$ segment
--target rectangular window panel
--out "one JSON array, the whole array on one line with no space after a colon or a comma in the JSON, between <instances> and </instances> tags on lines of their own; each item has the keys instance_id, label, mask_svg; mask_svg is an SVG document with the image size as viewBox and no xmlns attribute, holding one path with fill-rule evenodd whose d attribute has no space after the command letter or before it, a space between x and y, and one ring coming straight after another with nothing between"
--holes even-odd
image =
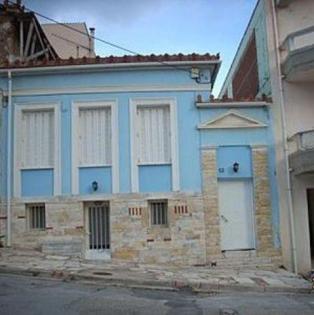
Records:
<instances>
[{"instance_id":1,"label":"rectangular window panel","mask_svg":"<svg viewBox=\"0 0 314 315\"><path fill-rule=\"evenodd\" d=\"M151 225L167 225L168 223L168 210L167 201L161 200L163 201L150 201L149 204L151 219Z\"/></svg>"},{"instance_id":2,"label":"rectangular window panel","mask_svg":"<svg viewBox=\"0 0 314 315\"><path fill-rule=\"evenodd\" d=\"M171 144L170 121L170 106L160 105L162 106L138 106L137 110L138 120L138 124L137 128L138 132L138 162L142 164L148 164L171 163Z\"/></svg>"},{"instance_id":3,"label":"rectangular window panel","mask_svg":"<svg viewBox=\"0 0 314 315\"><path fill-rule=\"evenodd\" d=\"M99 108L81 108L79 111L79 161L80 166L99 165L110 165L111 163L112 150L111 137L112 139L111 130L111 109L108 107L103 107Z\"/></svg>"},{"instance_id":4,"label":"rectangular window panel","mask_svg":"<svg viewBox=\"0 0 314 315\"><path fill-rule=\"evenodd\" d=\"M33 204L31 205L27 205L29 227L29 229L44 229L46 228L45 209L45 205L43 204Z\"/></svg>"},{"instance_id":5,"label":"rectangular window panel","mask_svg":"<svg viewBox=\"0 0 314 315\"><path fill-rule=\"evenodd\" d=\"M21 145L21 164L22 168L52 168L54 164L54 110L27 110L22 112L21 133L22 142Z\"/></svg>"}]
</instances>

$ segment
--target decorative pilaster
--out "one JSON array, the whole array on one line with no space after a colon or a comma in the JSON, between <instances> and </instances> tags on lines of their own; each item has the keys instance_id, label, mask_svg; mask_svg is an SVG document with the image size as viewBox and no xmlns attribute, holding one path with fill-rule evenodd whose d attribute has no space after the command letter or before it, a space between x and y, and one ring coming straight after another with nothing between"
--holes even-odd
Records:
<instances>
[{"instance_id":1,"label":"decorative pilaster","mask_svg":"<svg viewBox=\"0 0 314 315\"><path fill-rule=\"evenodd\" d=\"M257 147L252 149L253 166L254 190L255 218L256 225L257 243L257 251L258 255L270 256L274 249L273 243L272 226L271 198L270 193L270 187L268 171L268 162L267 147Z\"/></svg>"},{"instance_id":2,"label":"decorative pilaster","mask_svg":"<svg viewBox=\"0 0 314 315\"><path fill-rule=\"evenodd\" d=\"M205 233L206 261L209 262L211 261L213 257L221 254L220 243L220 232L219 219L218 196L218 187L216 165L216 148L210 148L202 151L202 168L203 190L204 215Z\"/></svg>"}]
</instances>

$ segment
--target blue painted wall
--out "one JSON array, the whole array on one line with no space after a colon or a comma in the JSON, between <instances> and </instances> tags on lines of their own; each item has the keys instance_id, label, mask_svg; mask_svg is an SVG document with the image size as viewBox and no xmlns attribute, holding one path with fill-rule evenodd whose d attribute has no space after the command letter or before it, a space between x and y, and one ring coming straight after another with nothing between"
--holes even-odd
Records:
<instances>
[{"instance_id":1,"label":"blue painted wall","mask_svg":"<svg viewBox=\"0 0 314 315\"><path fill-rule=\"evenodd\" d=\"M252 177L252 166L251 151L250 147L244 146L227 146L223 147L218 147L217 152L217 174L218 178L227 178L231 179L242 178L248 178ZM239 164L239 169L237 173L233 169L233 165L235 162Z\"/></svg>"},{"instance_id":2,"label":"blue painted wall","mask_svg":"<svg viewBox=\"0 0 314 315\"><path fill-rule=\"evenodd\" d=\"M139 188L140 192L162 192L171 191L171 165L144 165L139 167Z\"/></svg>"},{"instance_id":3,"label":"blue painted wall","mask_svg":"<svg viewBox=\"0 0 314 315\"><path fill-rule=\"evenodd\" d=\"M83 195L102 193L112 193L112 180L111 167L85 167L79 169L79 193ZM98 185L98 188L95 192L92 187L92 182L96 181Z\"/></svg>"},{"instance_id":4,"label":"blue painted wall","mask_svg":"<svg viewBox=\"0 0 314 315\"><path fill-rule=\"evenodd\" d=\"M38 169L36 170L21 170L21 193L22 197L32 197L43 196L47 197L53 195L54 180L53 175L53 169Z\"/></svg>"}]
</instances>

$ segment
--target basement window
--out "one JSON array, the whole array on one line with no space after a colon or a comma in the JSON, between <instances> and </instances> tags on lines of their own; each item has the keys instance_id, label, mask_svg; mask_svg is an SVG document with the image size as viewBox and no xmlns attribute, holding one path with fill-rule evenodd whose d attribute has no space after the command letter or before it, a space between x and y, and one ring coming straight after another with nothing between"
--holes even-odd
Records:
<instances>
[{"instance_id":1,"label":"basement window","mask_svg":"<svg viewBox=\"0 0 314 315\"><path fill-rule=\"evenodd\" d=\"M28 226L30 230L44 230L46 227L45 208L45 204L30 204L26 206L28 222Z\"/></svg>"},{"instance_id":2,"label":"basement window","mask_svg":"<svg viewBox=\"0 0 314 315\"><path fill-rule=\"evenodd\" d=\"M168 223L168 205L167 200L156 200L154 201L149 201L149 207L150 211L151 223L152 226L161 225L167 225Z\"/></svg>"}]
</instances>

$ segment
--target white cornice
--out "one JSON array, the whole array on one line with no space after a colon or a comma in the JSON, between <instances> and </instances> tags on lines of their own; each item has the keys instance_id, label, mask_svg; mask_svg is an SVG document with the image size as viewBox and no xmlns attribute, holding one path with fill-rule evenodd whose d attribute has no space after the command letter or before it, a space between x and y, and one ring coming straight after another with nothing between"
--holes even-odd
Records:
<instances>
[{"instance_id":1,"label":"white cornice","mask_svg":"<svg viewBox=\"0 0 314 315\"><path fill-rule=\"evenodd\" d=\"M167 84L162 85L130 85L108 86L75 87L54 88L32 89L16 89L12 91L12 96L21 96L44 95L71 94L83 94L121 92L121 93L130 92L145 92L184 91L211 91L211 84L179 84L175 85ZM3 94L6 95L6 92Z\"/></svg>"},{"instance_id":2,"label":"white cornice","mask_svg":"<svg viewBox=\"0 0 314 315\"><path fill-rule=\"evenodd\" d=\"M270 105L271 104L264 101L244 101L242 102L196 102L196 107L201 108L239 108L262 107L266 107Z\"/></svg>"}]
</instances>

